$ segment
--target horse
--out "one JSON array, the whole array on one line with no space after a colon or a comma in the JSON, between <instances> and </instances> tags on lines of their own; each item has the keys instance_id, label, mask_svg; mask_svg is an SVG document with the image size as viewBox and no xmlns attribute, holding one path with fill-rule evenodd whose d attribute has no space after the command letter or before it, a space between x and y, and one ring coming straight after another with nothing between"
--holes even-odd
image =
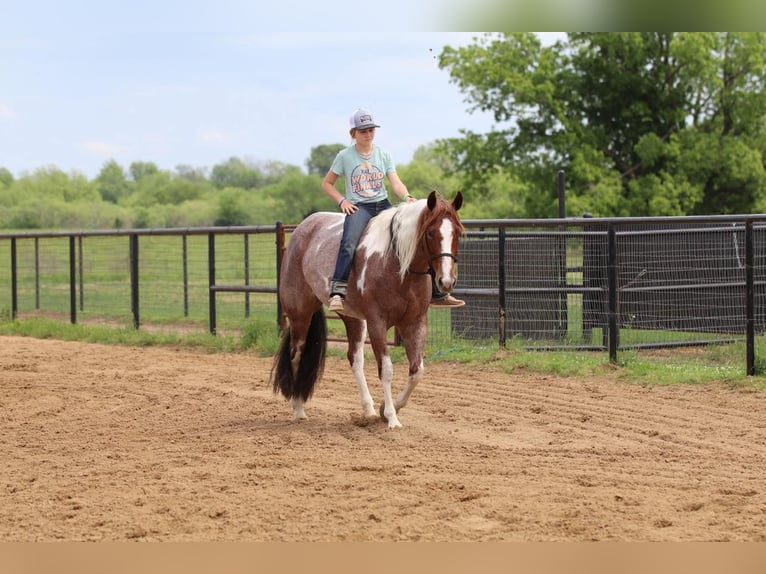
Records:
<instances>
[{"instance_id":1,"label":"horse","mask_svg":"<svg viewBox=\"0 0 766 574\"><path fill-rule=\"evenodd\" d=\"M398 204L381 212L370 220L358 244L348 282L348 289L341 318L345 326L348 342L347 356L359 393L364 417L376 417L374 404L364 373L364 344L368 336L376 360L378 376L383 390L383 402L380 406L380 416L386 420L390 429L402 427L396 412L406 405L412 392L424 374L423 356L427 331L427 313L432 295L431 273L441 293L451 293L457 280L456 263L460 238L465 232L458 213L464 199L459 191L450 203L432 191L426 199ZM327 342L327 325L323 306L329 303L329 284L335 265L345 216L339 213L315 212L304 219L295 229L285 251L279 276L278 297L290 325L282 334L272 369L273 390L291 402L294 420L306 419L305 406L324 370ZM392 394L393 364L389 354L387 331L394 326L401 336L409 364L408 383L394 401Z\"/></svg>"}]
</instances>

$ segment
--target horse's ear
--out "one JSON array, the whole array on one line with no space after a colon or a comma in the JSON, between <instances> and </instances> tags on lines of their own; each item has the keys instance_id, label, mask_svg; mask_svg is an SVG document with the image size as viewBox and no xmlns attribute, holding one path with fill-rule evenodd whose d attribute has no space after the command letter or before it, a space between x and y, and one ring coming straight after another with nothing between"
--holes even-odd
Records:
<instances>
[{"instance_id":1,"label":"horse's ear","mask_svg":"<svg viewBox=\"0 0 766 574\"><path fill-rule=\"evenodd\" d=\"M461 192L459 190L456 195L452 202L453 207L455 211L458 211L462 205L463 201L463 197Z\"/></svg>"},{"instance_id":2,"label":"horse's ear","mask_svg":"<svg viewBox=\"0 0 766 574\"><path fill-rule=\"evenodd\" d=\"M433 210L436 204L437 198L436 191L434 190L430 192L430 193L427 200L427 205L429 210Z\"/></svg>"}]
</instances>

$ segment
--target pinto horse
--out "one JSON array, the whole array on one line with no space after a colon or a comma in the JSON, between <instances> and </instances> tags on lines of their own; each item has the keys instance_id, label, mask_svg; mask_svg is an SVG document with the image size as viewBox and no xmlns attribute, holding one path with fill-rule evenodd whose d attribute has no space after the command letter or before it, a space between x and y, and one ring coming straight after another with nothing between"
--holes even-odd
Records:
<instances>
[{"instance_id":1,"label":"pinto horse","mask_svg":"<svg viewBox=\"0 0 766 574\"><path fill-rule=\"evenodd\" d=\"M348 283L348 291L341 316L348 336L348 359L358 388L364 417L375 416L374 404L364 373L364 343L368 335L375 356L384 399L379 412L391 428L402 427L396 412L404 406L424 372L423 357L427 328L427 313L432 296L431 273L435 275L436 288L443 293L451 292L457 280L456 267L459 238L465 231L457 213L463 201L460 191L450 203L431 192L427 199L397 205L382 212L370 220L358 244ZM329 302L329 281L333 273L343 227L344 214L318 212L307 217L295 229L287 247L280 273L279 298L290 325L284 331L272 370L274 392L291 401L294 419L307 419L304 408L324 370L327 330L323 306ZM409 364L408 384L394 400L392 394L393 367L387 343L387 332L393 325L402 337Z\"/></svg>"}]
</instances>

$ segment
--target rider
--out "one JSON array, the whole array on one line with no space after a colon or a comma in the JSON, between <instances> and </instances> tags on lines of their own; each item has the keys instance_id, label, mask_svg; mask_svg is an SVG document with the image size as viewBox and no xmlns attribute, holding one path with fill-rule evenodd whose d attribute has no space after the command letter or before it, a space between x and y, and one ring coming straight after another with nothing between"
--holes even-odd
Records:
<instances>
[{"instance_id":1,"label":"rider","mask_svg":"<svg viewBox=\"0 0 766 574\"><path fill-rule=\"evenodd\" d=\"M357 245L365 227L371 218L391 206L384 180L387 176L393 191L402 201L411 202L416 201L398 175L391 155L373 143L376 128L381 127L375 123L371 113L363 109L356 109L350 118L350 135L354 143L338 153L322 184L323 191L334 200L340 209L346 216L336 265L330 286L330 311L342 312L344 299L347 292L347 282ZM432 276L432 307L459 307L466 303L437 290ZM340 176L345 176L345 197L339 193L335 185Z\"/></svg>"}]
</instances>

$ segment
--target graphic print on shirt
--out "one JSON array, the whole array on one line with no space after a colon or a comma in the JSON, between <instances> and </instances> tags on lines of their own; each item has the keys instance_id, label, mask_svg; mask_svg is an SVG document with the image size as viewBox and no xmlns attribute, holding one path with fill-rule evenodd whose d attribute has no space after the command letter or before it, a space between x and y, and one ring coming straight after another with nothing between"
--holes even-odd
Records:
<instances>
[{"instance_id":1,"label":"graphic print on shirt","mask_svg":"<svg viewBox=\"0 0 766 574\"><path fill-rule=\"evenodd\" d=\"M373 164L365 161L354 168L350 175L351 189L353 194L362 199L367 199L372 198L379 194L382 190L384 185L385 173Z\"/></svg>"}]
</instances>

